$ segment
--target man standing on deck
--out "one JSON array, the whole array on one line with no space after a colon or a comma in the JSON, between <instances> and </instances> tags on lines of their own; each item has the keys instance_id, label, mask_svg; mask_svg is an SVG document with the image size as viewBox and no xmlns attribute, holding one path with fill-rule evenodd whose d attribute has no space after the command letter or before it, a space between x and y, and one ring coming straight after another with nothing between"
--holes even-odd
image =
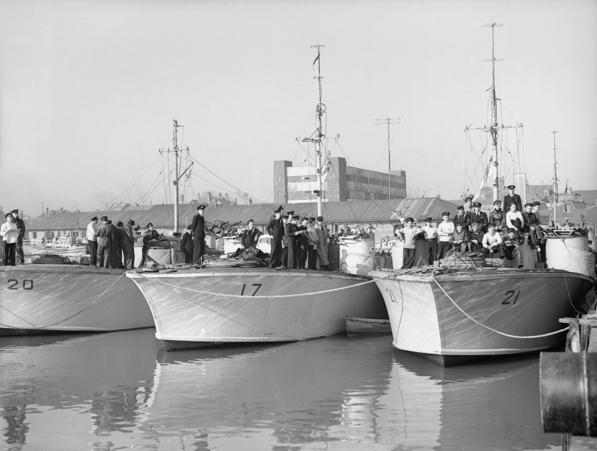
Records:
<instances>
[{"instance_id":1,"label":"man standing on deck","mask_svg":"<svg viewBox=\"0 0 597 451\"><path fill-rule=\"evenodd\" d=\"M97 225L98 219L95 215L91 220L87 227L86 234L90 255L90 266L97 266L97 253L98 249L97 236Z\"/></svg>"},{"instance_id":2,"label":"man standing on deck","mask_svg":"<svg viewBox=\"0 0 597 451\"><path fill-rule=\"evenodd\" d=\"M113 267L120 269L124 269L123 260L123 254L121 245L122 237L122 228L123 224L122 221L118 221L116 225L114 225L110 222L112 224L113 230L112 254L113 262Z\"/></svg>"},{"instance_id":3,"label":"man standing on deck","mask_svg":"<svg viewBox=\"0 0 597 451\"><path fill-rule=\"evenodd\" d=\"M508 195L505 196L502 207L506 213L510 211L510 205L515 204L519 213L523 211L522 201L520 196L514 192L516 186L512 185L508 185Z\"/></svg>"},{"instance_id":4,"label":"man standing on deck","mask_svg":"<svg viewBox=\"0 0 597 451\"><path fill-rule=\"evenodd\" d=\"M191 228L193 236L194 245L193 254L193 264L200 264L202 258L205 253L205 226L204 211L206 206L202 204L197 207L198 214L194 216L192 223Z\"/></svg>"},{"instance_id":5,"label":"man standing on deck","mask_svg":"<svg viewBox=\"0 0 597 451\"><path fill-rule=\"evenodd\" d=\"M122 232L121 245L123 253L124 259L124 265L127 270L130 270L134 268L134 241L135 243L134 235L132 227L136 223L130 219L125 226L122 227Z\"/></svg>"},{"instance_id":6,"label":"man standing on deck","mask_svg":"<svg viewBox=\"0 0 597 451\"><path fill-rule=\"evenodd\" d=\"M323 216L319 216L316 218L317 222L314 226L317 232L318 239L317 248L317 263L320 269L328 270L329 268L328 246L330 238L329 232L323 223L324 218Z\"/></svg>"},{"instance_id":7,"label":"man standing on deck","mask_svg":"<svg viewBox=\"0 0 597 451\"><path fill-rule=\"evenodd\" d=\"M281 217L281 207L274 211L274 218L271 219L266 227L266 232L272 237L271 242L270 256L269 267L271 268L275 267L276 268L281 266L282 244L282 239L284 235L284 229Z\"/></svg>"},{"instance_id":8,"label":"man standing on deck","mask_svg":"<svg viewBox=\"0 0 597 451\"><path fill-rule=\"evenodd\" d=\"M97 230L96 236L98 241L98 257L97 266L98 268L103 267L108 268L112 267L113 262L112 257L112 244L113 234L112 225L109 224L107 216L101 217L102 225Z\"/></svg>"},{"instance_id":9,"label":"man standing on deck","mask_svg":"<svg viewBox=\"0 0 597 451\"><path fill-rule=\"evenodd\" d=\"M193 240L191 235L191 231L192 225L190 224L186 226L186 227L181 240L181 247L184 253L185 257L185 264L192 264L193 251L194 247Z\"/></svg>"},{"instance_id":10,"label":"man standing on deck","mask_svg":"<svg viewBox=\"0 0 597 451\"><path fill-rule=\"evenodd\" d=\"M16 244L16 255L17 259L16 264L24 264L25 262L24 258L23 245L23 239L25 235L26 231L25 223L18 215L19 210L15 208L12 212L14 218L14 222L16 226L20 229Z\"/></svg>"},{"instance_id":11,"label":"man standing on deck","mask_svg":"<svg viewBox=\"0 0 597 451\"><path fill-rule=\"evenodd\" d=\"M293 217L295 211L288 211L288 221L285 227L285 232L287 239L287 253L288 251L287 260L287 266L289 269L293 269L297 267L297 244L298 230L295 219Z\"/></svg>"}]
</instances>

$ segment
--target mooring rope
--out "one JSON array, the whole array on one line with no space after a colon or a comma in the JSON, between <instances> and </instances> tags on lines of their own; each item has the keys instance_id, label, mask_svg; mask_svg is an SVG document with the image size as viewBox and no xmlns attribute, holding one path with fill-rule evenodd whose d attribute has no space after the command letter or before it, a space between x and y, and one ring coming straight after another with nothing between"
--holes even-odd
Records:
<instances>
[{"instance_id":1,"label":"mooring rope","mask_svg":"<svg viewBox=\"0 0 597 451\"><path fill-rule=\"evenodd\" d=\"M95 299L90 303L77 312L68 317L54 323L42 326L37 326L28 321L17 314L11 311L5 307L0 305L0 307L21 320L28 324L32 327L36 329L43 329L54 326L58 324L62 323L80 314L87 309L93 305L107 293L126 273L124 271L110 286ZM11 326L11 325L2 324L3 326L14 329L20 329L20 327Z\"/></svg>"},{"instance_id":2,"label":"mooring rope","mask_svg":"<svg viewBox=\"0 0 597 451\"><path fill-rule=\"evenodd\" d=\"M525 339L530 339L541 338L549 336L554 335L567 331L569 327L564 328L556 331L544 334L529 336L520 336L508 334L497 330L483 324L478 321L467 313L459 306L456 303L444 289L436 279L436 278L432 276L433 280L441 290L447 297L464 315L475 323L482 327L500 335L510 338Z\"/></svg>"},{"instance_id":3,"label":"mooring rope","mask_svg":"<svg viewBox=\"0 0 597 451\"><path fill-rule=\"evenodd\" d=\"M273 295L259 296L237 295L233 294L217 293L189 288L184 288L185 291L202 294L225 297L238 298L245 298L249 297L257 299L268 299L273 297L280 298L293 298L301 296L311 296L333 292L350 289L372 283L379 279L372 279L367 281L348 286L315 292L291 294L287 295ZM145 276L141 273L137 273L140 277L148 279L155 279L162 284L174 288L180 289L180 285L173 284L163 281L158 277Z\"/></svg>"}]
</instances>

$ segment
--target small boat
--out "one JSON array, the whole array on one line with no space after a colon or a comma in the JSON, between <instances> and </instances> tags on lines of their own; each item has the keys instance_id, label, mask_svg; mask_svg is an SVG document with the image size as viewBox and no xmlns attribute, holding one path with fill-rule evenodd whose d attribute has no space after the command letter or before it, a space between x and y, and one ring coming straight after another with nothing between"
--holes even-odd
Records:
<instances>
[{"instance_id":1,"label":"small boat","mask_svg":"<svg viewBox=\"0 0 597 451\"><path fill-rule=\"evenodd\" d=\"M444 366L459 364L482 357L530 352L551 348L565 341L567 328L558 323L559 318L572 316L585 311L585 296L594 285L594 280L584 275L560 270L531 270L484 267L466 268L438 268L425 267L409 270L383 270L371 272L384 298L390 319L394 346L399 349L416 353Z\"/></svg>"},{"instance_id":2,"label":"small boat","mask_svg":"<svg viewBox=\"0 0 597 451\"><path fill-rule=\"evenodd\" d=\"M390 319L394 346L399 349L416 353L444 366L453 365L488 356L523 353L550 348L564 342L566 329L558 323L559 318L585 312L584 305L586 295L595 283L594 279L583 274L562 270L533 268L513 269L479 266L475 259L458 258L440 262L442 267L424 267L412 269L371 271L369 275L375 278L384 298ZM498 131L504 128L498 119L498 113L494 67L490 98L491 110L491 125L482 129L490 134L493 149L490 165L484 173L486 178L492 172L494 201L498 199L499 176L498 171ZM496 61L493 50L493 34L496 24L492 24L492 64Z\"/></svg>"},{"instance_id":3,"label":"small boat","mask_svg":"<svg viewBox=\"0 0 597 451\"><path fill-rule=\"evenodd\" d=\"M124 276L125 271L114 269L100 269L93 267L64 264L30 264L24 265L0 267L0 335L31 334L65 332L102 332L153 327L153 318L143 296L134 283Z\"/></svg>"},{"instance_id":4,"label":"small boat","mask_svg":"<svg viewBox=\"0 0 597 451\"><path fill-rule=\"evenodd\" d=\"M255 262L237 261L212 261L208 259L201 268L180 268L150 273L130 272L126 275L135 282L145 297L155 319L156 337L163 340L168 350L227 343L262 342L286 342L311 339L346 332L346 317L387 318L384 302L373 280L365 275L310 269L282 270L264 267L255 267ZM321 87L317 106L318 128L308 140L315 143L318 155L318 184L317 199L318 215L322 215L321 149L323 138L321 117L326 110L321 101ZM173 142L176 156L177 143L176 132L178 125L175 120ZM177 207L175 202L175 225Z\"/></svg>"}]
</instances>

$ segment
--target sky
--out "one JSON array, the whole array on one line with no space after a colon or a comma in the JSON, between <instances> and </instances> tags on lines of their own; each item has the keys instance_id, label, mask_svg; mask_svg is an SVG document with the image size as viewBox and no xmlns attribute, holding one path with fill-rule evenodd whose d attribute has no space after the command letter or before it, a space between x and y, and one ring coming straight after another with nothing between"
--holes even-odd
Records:
<instances>
[{"instance_id":1,"label":"sky","mask_svg":"<svg viewBox=\"0 0 597 451\"><path fill-rule=\"evenodd\" d=\"M273 202L273 161L288 160L299 166L313 160L313 151L297 140L314 132L318 87L313 62L317 54L312 46L320 44L323 102L326 106L326 136L331 156L346 157L349 165L384 172L388 170L388 130L375 119L400 118L400 124L390 126L391 168L405 170L410 193L456 199L473 183L470 173L472 155L484 148L481 133L467 138L464 128L484 126L491 82L491 29L483 26L492 22L503 24L495 32L496 88L503 125L524 125L503 141L513 155L518 148L519 170L526 172L529 184L551 183L555 130L559 180L575 190L596 189L595 173L597 162L597 0L321 0L317 1L87 0L0 0L0 206L6 211L18 208L35 217L43 208L92 211L114 202L150 204L173 203L173 188L166 176L174 168L158 150L172 148L172 120L180 123L178 142L196 162L180 181L185 201L202 192L247 193L257 202Z\"/></svg>"}]
</instances>

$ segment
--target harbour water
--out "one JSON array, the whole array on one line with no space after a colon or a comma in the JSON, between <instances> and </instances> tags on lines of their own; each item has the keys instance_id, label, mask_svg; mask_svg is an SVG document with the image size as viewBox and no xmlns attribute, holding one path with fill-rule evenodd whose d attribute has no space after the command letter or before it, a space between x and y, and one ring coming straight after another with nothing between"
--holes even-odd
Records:
<instances>
[{"instance_id":1,"label":"harbour water","mask_svg":"<svg viewBox=\"0 0 597 451\"><path fill-rule=\"evenodd\" d=\"M0 446L5 450L111 450L134 449L167 450L464 450L559 450L560 435L543 433L540 419L538 353L445 369L418 357L392 348L390 336L335 337L278 345L251 345L168 352L150 329L102 334L28 337L0 337Z\"/></svg>"}]
</instances>

